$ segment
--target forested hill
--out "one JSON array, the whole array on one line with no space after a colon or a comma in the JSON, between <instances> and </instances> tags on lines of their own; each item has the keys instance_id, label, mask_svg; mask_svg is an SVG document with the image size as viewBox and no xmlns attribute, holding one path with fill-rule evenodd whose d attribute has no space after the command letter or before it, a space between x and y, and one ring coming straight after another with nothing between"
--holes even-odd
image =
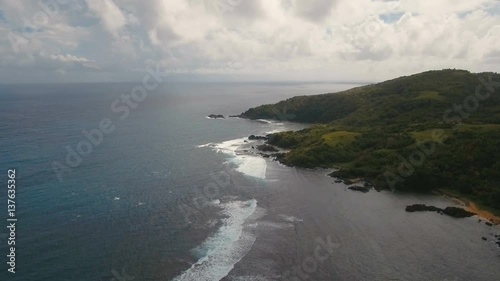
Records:
<instances>
[{"instance_id":1,"label":"forested hill","mask_svg":"<svg viewBox=\"0 0 500 281\"><path fill-rule=\"evenodd\" d=\"M333 121L337 124L359 127L377 125L413 125L426 122L437 123L442 122L443 114L455 104L463 104L466 97L470 95L474 95L477 87L484 84L481 80L490 78L500 84L500 75L493 73L472 73L462 70L442 70L440 71L429 71L414 75L402 77L376 84L359 87L341 92L309 96L297 96L272 105L264 105L250 109L240 115L244 118L254 119L285 119L291 121L314 123L328 123ZM500 87L495 93L485 101L481 101L480 108L468 117L467 122L500 123L499 105L500 93ZM482 86L480 93L485 93L486 86Z\"/></svg>"},{"instance_id":2,"label":"forested hill","mask_svg":"<svg viewBox=\"0 0 500 281\"><path fill-rule=\"evenodd\" d=\"M267 143L291 150L279 160L288 165L307 167L335 167L341 170L335 174L344 177L364 177L380 188L394 188L404 190L427 191L438 188L461 193L490 207L500 209L500 75L496 73L472 73L462 70L440 70L406 76L376 84L359 87L342 92L310 96L299 96L271 105L262 105L242 113L241 117L252 119L276 119L300 122L317 123L310 128L296 132L285 132L272 135Z\"/></svg>"}]
</instances>

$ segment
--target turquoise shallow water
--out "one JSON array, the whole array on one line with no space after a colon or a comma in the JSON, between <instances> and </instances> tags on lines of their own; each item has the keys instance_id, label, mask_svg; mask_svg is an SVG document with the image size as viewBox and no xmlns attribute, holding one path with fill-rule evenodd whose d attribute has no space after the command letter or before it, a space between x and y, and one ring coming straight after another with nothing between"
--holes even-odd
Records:
<instances>
[{"instance_id":1,"label":"turquoise shallow water","mask_svg":"<svg viewBox=\"0 0 500 281\"><path fill-rule=\"evenodd\" d=\"M500 231L477 223L477 219L455 220L433 214L408 214L402 211L407 204L426 202L441 206L454 204L437 197L372 192L365 194L350 192L324 175L327 171L304 171L286 167L251 154L252 143L245 143L243 137L283 129L298 129L304 126L280 121L270 123L238 119L212 120L205 118L209 114L237 114L253 106L281 100L295 95L324 93L346 88L350 85L281 83L251 84L234 83L230 84L167 84L151 93L123 120L110 107L114 100L133 89L134 84L116 84L87 84L0 86L0 167L3 171L10 167L18 168L17 227L17 273L13 276L1 272L1 280L129 280L227 280L280 280L314 253L317 239L329 236L339 245L327 260L320 263L302 280L494 280L499 276L499 248L480 239ZM52 168L53 162L66 163L67 146L76 150L79 142L85 139L82 131L95 129L103 118L109 118L115 127L113 132L104 135L101 143L75 167L63 173L61 182ZM0 262L5 265L5 232L0 232ZM4 202L7 192L0 192L0 200Z\"/></svg>"}]
</instances>

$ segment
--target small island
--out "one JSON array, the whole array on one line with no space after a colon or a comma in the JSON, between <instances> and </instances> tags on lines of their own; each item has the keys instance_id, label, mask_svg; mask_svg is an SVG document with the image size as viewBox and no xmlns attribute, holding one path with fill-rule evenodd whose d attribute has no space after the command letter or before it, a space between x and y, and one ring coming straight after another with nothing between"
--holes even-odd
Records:
<instances>
[{"instance_id":1,"label":"small island","mask_svg":"<svg viewBox=\"0 0 500 281\"><path fill-rule=\"evenodd\" d=\"M211 114L207 116L208 118L213 119L225 119L224 115L218 114Z\"/></svg>"}]
</instances>

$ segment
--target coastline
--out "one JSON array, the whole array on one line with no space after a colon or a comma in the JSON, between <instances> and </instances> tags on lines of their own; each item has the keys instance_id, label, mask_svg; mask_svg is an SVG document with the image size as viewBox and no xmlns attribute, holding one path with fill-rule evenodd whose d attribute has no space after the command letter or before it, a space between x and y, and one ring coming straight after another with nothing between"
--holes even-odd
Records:
<instances>
[{"instance_id":1,"label":"coastline","mask_svg":"<svg viewBox=\"0 0 500 281\"><path fill-rule=\"evenodd\" d=\"M466 210L470 212L476 213L477 216L494 224L495 225L500 225L500 215L494 213L479 206L477 203L470 199L456 194L447 190L438 189L434 191L435 194L440 195L446 197L462 206Z\"/></svg>"},{"instance_id":2,"label":"coastline","mask_svg":"<svg viewBox=\"0 0 500 281\"><path fill-rule=\"evenodd\" d=\"M461 206L465 210L476 214L476 216L482 219L495 225L500 225L500 210L496 212L488 210L477 203L473 200L462 195L457 194L452 191L447 190L443 189L437 189L430 192L440 196L446 197ZM366 180L369 184L373 179L365 178L358 176L350 177L346 175L344 176L341 175L342 171L342 167L335 167L336 170L327 176L338 179L347 184L356 184L360 182ZM294 167L294 165L289 165L280 161L280 159L274 159L283 165ZM375 185L371 184L374 189L378 191L383 190L378 188L376 184Z\"/></svg>"}]
</instances>

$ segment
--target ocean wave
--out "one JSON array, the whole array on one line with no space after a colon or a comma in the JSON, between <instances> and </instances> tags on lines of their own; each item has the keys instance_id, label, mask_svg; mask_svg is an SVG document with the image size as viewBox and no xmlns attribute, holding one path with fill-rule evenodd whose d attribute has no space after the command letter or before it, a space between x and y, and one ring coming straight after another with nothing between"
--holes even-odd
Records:
<instances>
[{"instance_id":1,"label":"ocean wave","mask_svg":"<svg viewBox=\"0 0 500 281\"><path fill-rule=\"evenodd\" d=\"M249 217L253 215L257 208L257 201L254 199L246 201L233 201L226 203L220 205L223 207L222 213L227 217L222 220L223 224L215 234L207 239L199 246L192 251L200 259L194 264L190 268L174 279L174 281L199 280L220 280L225 277L242 258L248 253L256 239L255 235L245 230L245 222Z\"/></svg>"},{"instance_id":2,"label":"ocean wave","mask_svg":"<svg viewBox=\"0 0 500 281\"><path fill-rule=\"evenodd\" d=\"M255 121L261 122L264 123L271 124L274 123L270 120L262 119L257 119Z\"/></svg>"},{"instance_id":3,"label":"ocean wave","mask_svg":"<svg viewBox=\"0 0 500 281\"><path fill-rule=\"evenodd\" d=\"M238 155L230 162L238 164L236 170L244 174L255 178L264 179L266 178L267 163L262 157L258 156L242 155Z\"/></svg>"},{"instance_id":4,"label":"ocean wave","mask_svg":"<svg viewBox=\"0 0 500 281\"><path fill-rule=\"evenodd\" d=\"M209 147L219 153L223 153L231 157L231 161L227 161L237 166L236 170L248 176L261 179L265 179L266 175L267 165L266 160L259 156L247 155L239 153L241 145L244 145L248 138L246 137L226 141L219 143L209 143L197 146L200 148Z\"/></svg>"},{"instance_id":5,"label":"ocean wave","mask_svg":"<svg viewBox=\"0 0 500 281\"><path fill-rule=\"evenodd\" d=\"M264 133L265 135L270 134L278 133L280 132L289 131L285 128L279 128L277 129L273 129L275 130L268 131Z\"/></svg>"},{"instance_id":6,"label":"ocean wave","mask_svg":"<svg viewBox=\"0 0 500 281\"><path fill-rule=\"evenodd\" d=\"M303 222L303 219L300 219L293 216L283 215L279 215L279 217L288 222Z\"/></svg>"},{"instance_id":7,"label":"ocean wave","mask_svg":"<svg viewBox=\"0 0 500 281\"><path fill-rule=\"evenodd\" d=\"M214 143L209 143L205 144L196 146L199 148L208 147L212 147L210 146L214 145Z\"/></svg>"}]
</instances>

